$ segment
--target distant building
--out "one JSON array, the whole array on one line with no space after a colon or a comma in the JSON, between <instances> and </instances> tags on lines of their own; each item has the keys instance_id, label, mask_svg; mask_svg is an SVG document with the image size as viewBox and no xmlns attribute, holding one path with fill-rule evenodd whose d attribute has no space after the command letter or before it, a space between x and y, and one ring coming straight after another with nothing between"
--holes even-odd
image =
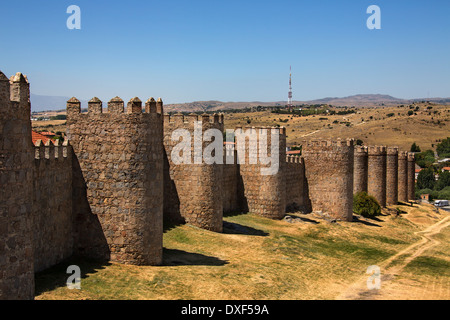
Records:
<instances>
[{"instance_id":1,"label":"distant building","mask_svg":"<svg viewBox=\"0 0 450 320\"><path fill-rule=\"evenodd\" d=\"M301 150L289 150L291 151L287 151L286 154L287 155L295 155L300 156L301 154Z\"/></svg>"},{"instance_id":2,"label":"distant building","mask_svg":"<svg viewBox=\"0 0 450 320\"><path fill-rule=\"evenodd\" d=\"M417 180L419 173L424 169L419 168L421 169L417 169L416 167L415 172L415 179L417 182Z\"/></svg>"},{"instance_id":3,"label":"distant building","mask_svg":"<svg viewBox=\"0 0 450 320\"><path fill-rule=\"evenodd\" d=\"M34 146L38 140L41 140L45 145L49 139L52 143L55 142L55 141L46 135L33 131L32 132L32 141ZM55 134L52 134L52 138L54 135Z\"/></svg>"}]
</instances>

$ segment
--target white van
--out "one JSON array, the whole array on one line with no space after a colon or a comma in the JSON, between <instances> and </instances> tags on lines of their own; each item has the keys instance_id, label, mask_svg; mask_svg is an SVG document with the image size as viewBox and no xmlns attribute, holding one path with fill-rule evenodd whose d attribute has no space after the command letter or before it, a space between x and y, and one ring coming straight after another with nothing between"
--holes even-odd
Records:
<instances>
[{"instance_id":1,"label":"white van","mask_svg":"<svg viewBox=\"0 0 450 320\"><path fill-rule=\"evenodd\" d=\"M447 200L435 200L434 203L435 206L438 207L442 207L449 206L449 201Z\"/></svg>"}]
</instances>

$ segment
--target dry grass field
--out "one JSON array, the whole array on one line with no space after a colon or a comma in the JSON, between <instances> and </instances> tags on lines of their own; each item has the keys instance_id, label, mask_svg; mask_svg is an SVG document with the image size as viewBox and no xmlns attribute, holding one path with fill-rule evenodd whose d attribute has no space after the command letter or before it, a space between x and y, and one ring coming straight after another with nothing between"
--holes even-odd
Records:
<instances>
[{"instance_id":1,"label":"dry grass field","mask_svg":"<svg viewBox=\"0 0 450 320\"><path fill-rule=\"evenodd\" d=\"M316 214L294 214L303 221L294 223L266 219L250 214L237 215L225 217L224 233L214 233L187 225L167 227L164 236L164 260L162 266L150 267L129 266L112 263L103 264L76 260L70 261L36 275L36 299L93 299L212 300L259 299L263 300L374 299L450 299L450 212L441 211L437 214L430 205L395 206L384 211L382 216L373 221L358 216L354 222L343 222L331 223ZM68 276L65 272L69 264L78 264L82 271L81 290L70 290L64 285ZM381 267L381 290L368 290L366 286L367 278L366 270L371 264ZM404 212L399 216L393 213L398 206Z\"/></svg>"}]
</instances>

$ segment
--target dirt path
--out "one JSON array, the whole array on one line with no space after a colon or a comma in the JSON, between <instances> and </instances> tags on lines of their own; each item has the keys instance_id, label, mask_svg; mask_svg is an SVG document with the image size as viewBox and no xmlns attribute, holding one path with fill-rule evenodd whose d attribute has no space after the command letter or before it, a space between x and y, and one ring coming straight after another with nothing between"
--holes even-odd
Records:
<instances>
[{"instance_id":1,"label":"dirt path","mask_svg":"<svg viewBox=\"0 0 450 320\"><path fill-rule=\"evenodd\" d=\"M312 132L311 132L300 137L306 137L314 134L322 130L317 130Z\"/></svg>"},{"instance_id":2,"label":"dirt path","mask_svg":"<svg viewBox=\"0 0 450 320\"><path fill-rule=\"evenodd\" d=\"M369 290L367 287L367 280L370 275L365 275L359 280L350 286L341 294L335 299L340 300L351 300L374 299L384 299L391 296L390 287L393 291L395 287L394 283L396 276L400 275L403 270L411 261L420 256L427 250L441 243L433 238L433 236L441 232L442 229L450 226L450 216L447 217L423 230L415 233L423 237L422 239L394 255L388 259L376 264L381 270L381 290ZM450 294L450 289L444 292L444 296ZM435 286L433 282L430 286Z\"/></svg>"}]
</instances>

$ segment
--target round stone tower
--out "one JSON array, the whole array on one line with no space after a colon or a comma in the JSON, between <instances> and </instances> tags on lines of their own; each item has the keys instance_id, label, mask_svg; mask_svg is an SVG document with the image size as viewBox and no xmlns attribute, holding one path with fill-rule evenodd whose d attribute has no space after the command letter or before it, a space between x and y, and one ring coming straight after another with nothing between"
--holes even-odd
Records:
<instances>
[{"instance_id":1,"label":"round stone tower","mask_svg":"<svg viewBox=\"0 0 450 320\"><path fill-rule=\"evenodd\" d=\"M166 114L164 118L164 146L165 150L164 165L164 220L169 223L187 223L210 231L223 232L223 196L222 192L223 166L223 117L218 114L211 115L205 114L200 115L194 114L187 115L179 114L172 115Z\"/></svg>"},{"instance_id":2,"label":"round stone tower","mask_svg":"<svg viewBox=\"0 0 450 320\"><path fill-rule=\"evenodd\" d=\"M376 198L376 199L382 207L386 207L386 147L382 146L372 146L368 148L368 193Z\"/></svg>"},{"instance_id":3,"label":"round stone tower","mask_svg":"<svg viewBox=\"0 0 450 320\"><path fill-rule=\"evenodd\" d=\"M386 201L387 205L396 205L398 202L398 147L387 147L386 164Z\"/></svg>"},{"instance_id":4,"label":"round stone tower","mask_svg":"<svg viewBox=\"0 0 450 320\"><path fill-rule=\"evenodd\" d=\"M243 210L262 216L273 219L280 219L284 217L286 206L286 182L285 178L286 158L286 135L284 126L280 128L262 127L247 127L244 131L241 127L236 129L236 144L244 197Z\"/></svg>"},{"instance_id":5,"label":"round stone tower","mask_svg":"<svg viewBox=\"0 0 450 320\"><path fill-rule=\"evenodd\" d=\"M408 203L408 152L402 152L404 151L398 153L398 201L406 203L407 201Z\"/></svg>"},{"instance_id":6,"label":"round stone tower","mask_svg":"<svg viewBox=\"0 0 450 320\"><path fill-rule=\"evenodd\" d=\"M367 147L361 146L355 146L354 159L354 186L353 193L355 194L359 192L367 192L368 184L368 152Z\"/></svg>"},{"instance_id":7,"label":"round stone tower","mask_svg":"<svg viewBox=\"0 0 450 320\"><path fill-rule=\"evenodd\" d=\"M302 153L304 158L305 168L306 185L309 191L309 199L312 211L324 211L329 213L337 219L347 221L353 221L353 190L354 140L338 140L336 141L312 141L304 143Z\"/></svg>"}]
</instances>

